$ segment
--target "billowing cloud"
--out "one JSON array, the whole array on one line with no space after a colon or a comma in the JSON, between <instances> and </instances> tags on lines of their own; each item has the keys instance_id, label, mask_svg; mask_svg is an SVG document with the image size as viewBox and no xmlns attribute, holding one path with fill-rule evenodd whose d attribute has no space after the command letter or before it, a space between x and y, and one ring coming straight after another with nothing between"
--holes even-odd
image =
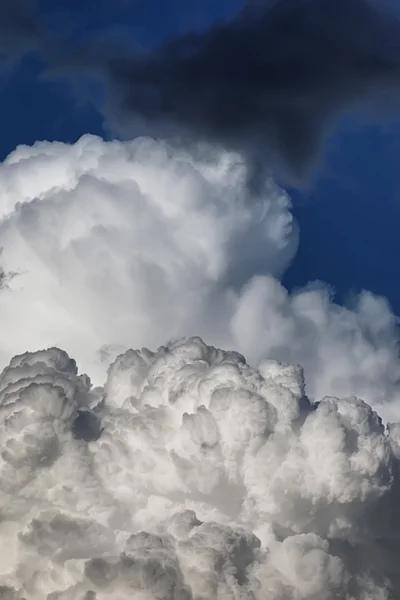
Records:
<instances>
[{"instance_id":1,"label":"billowing cloud","mask_svg":"<svg viewBox=\"0 0 400 600\"><path fill-rule=\"evenodd\" d=\"M13 600L175 600L377 600L400 597L399 563L400 435L399 420L400 371L398 322L386 301L364 291L349 307L335 304L327 287L318 283L289 294L278 281L297 249L298 233L287 194L268 178L255 194L248 189L248 165L241 155L200 144L189 152L150 138L108 142L86 135L74 145L44 142L17 148L0 166L0 245L4 285L0 295L0 359L5 368L0 377L0 597ZM89 373L80 375L75 360Z\"/></svg>"},{"instance_id":2,"label":"billowing cloud","mask_svg":"<svg viewBox=\"0 0 400 600\"><path fill-rule=\"evenodd\" d=\"M106 53L98 65L108 77L110 96L109 115L123 127L163 125L163 136L187 131L190 147L144 137L125 143L85 136L74 145L44 142L18 147L0 166L0 362L4 369L0 376L0 597L9 600L246 600L389 600L400 597L399 556L400 425L400 379L398 321L385 300L363 291L349 306L336 305L327 286L315 283L290 295L278 281L296 252L298 235L288 196L268 177L249 189L249 179L276 151L298 175L318 151L319 138L330 118L352 103L365 100L375 85L381 93L398 83L397 25L361 1L283 0L277 3L256 3L232 21L203 34L170 43L137 61L109 61ZM35 38L33 5L21 3L21 13L7 1L0 10L7 31L21 32L21 41ZM75 359L89 374L80 375ZM341 19L358 26L345 28Z\"/></svg>"},{"instance_id":3,"label":"billowing cloud","mask_svg":"<svg viewBox=\"0 0 400 600\"><path fill-rule=\"evenodd\" d=\"M256 366L265 356L304 366L308 394L316 400L325 394L340 396L359 395L374 406L386 404L378 410L393 419L398 411L400 373L397 320L384 300L365 292L349 307L336 306L326 286L315 285L290 295L278 281L297 249L297 228L290 212L290 198L270 180L259 195L250 197L246 184L246 166L238 155L199 147L195 155L173 149L165 143L143 138L128 142L106 142L88 135L74 145L44 142L15 150L0 167L1 202L0 245L4 248L0 261L6 273L17 273L0 293L0 356L3 366L15 354L53 346L63 347L101 384L108 361L125 349L147 345L155 347L170 339L199 334L210 342L238 349Z\"/></svg>"},{"instance_id":4,"label":"billowing cloud","mask_svg":"<svg viewBox=\"0 0 400 600\"><path fill-rule=\"evenodd\" d=\"M0 297L0 322L3 335L0 348L3 364L15 353L55 345L65 348L89 367L96 351L103 345L114 344L128 347L149 343L159 345L167 339L200 332L206 336L224 337L230 302L225 291L239 285L255 270L279 276L292 258L297 246L297 231L291 215L289 198L271 182L266 185L263 195L250 201L245 184L245 166L238 156L226 153L204 154L195 159L186 153L177 153L166 145L149 139L141 139L126 143L106 143L98 138L86 136L75 145L40 143L31 148L19 147L0 167L1 204L0 243L4 248L1 258L5 270L19 273Z\"/></svg>"},{"instance_id":5,"label":"billowing cloud","mask_svg":"<svg viewBox=\"0 0 400 600\"><path fill-rule=\"evenodd\" d=\"M266 360L254 371L240 354L215 349L196 337L153 350L127 351L111 365L105 387L93 390L87 377L79 375L74 361L58 348L16 356L0 377L0 423L2 446L0 461L1 550L0 571L2 597L22 600L105 600L109 598L151 600L233 599L255 600L388 599L400 594L397 571L399 555L399 436L396 426L386 430L377 415L361 400L328 397L314 405L305 397L302 369ZM97 435L77 435L77 421L83 414L97 424Z\"/></svg>"},{"instance_id":6,"label":"billowing cloud","mask_svg":"<svg viewBox=\"0 0 400 600\"><path fill-rule=\"evenodd\" d=\"M346 307L332 302L331 290L322 284L313 284L290 295L279 282L271 277L255 277L241 290L230 326L235 343L254 362L265 356L269 356L288 362L300 363L305 370L308 394L316 399L326 394L345 396L357 395L375 406L384 405L377 409L390 418L399 419L400 381L399 341L398 318L393 314L387 301L365 290Z\"/></svg>"}]
</instances>

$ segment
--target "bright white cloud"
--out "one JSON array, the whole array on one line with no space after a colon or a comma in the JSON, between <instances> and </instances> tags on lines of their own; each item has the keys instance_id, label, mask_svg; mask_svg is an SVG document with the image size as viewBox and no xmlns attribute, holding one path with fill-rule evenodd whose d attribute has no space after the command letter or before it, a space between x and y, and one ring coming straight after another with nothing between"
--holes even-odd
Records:
<instances>
[{"instance_id":1,"label":"bright white cloud","mask_svg":"<svg viewBox=\"0 0 400 600\"><path fill-rule=\"evenodd\" d=\"M86 136L74 145L39 143L32 148L20 147L0 166L0 213L3 217L0 227L0 244L3 248L2 260L6 269L21 273L12 282L11 291L0 296L1 354L3 364L15 353L56 344L66 349L88 366L97 350L106 343L130 346L162 344L168 338L191 334L223 337L226 332L226 311L230 309L225 293L231 284L241 281L254 263L265 272L280 275L296 249L297 237L287 196L271 183L266 186L265 197L250 201L246 190L244 165L237 156L225 154L195 160L188 155L173 152L165 144L142 138L129 143L106 143L93 136Z\"/></svg>"},{"instance_id":2,"label":"bright white cloud","mask_svg":"<svg viewBox=\"0 0 400 600\"><path fill-rule=\"evenodd\" d=\"M274 183L268 181L261 197L248 197L245 166L239 156L199 146L194 156L145 137L129 142L105 142L95 136L85 136L75 145L41 142L31 147L21 146L0 165L0 244L5 269L19 273L0 294L0 360L3 365L16 353L57 345L65 349L101 384L108 360L125 348L147 345L153 347L180 336L201 335L209 342L239 349L255 365L265 356L303 365L306 374L307 392L316 399L328 393L339 396L358 395L373 405L386 405L380 409L387 418L397 418L400 370L397 323L385 301L364 292L349 309L335 305L324 286L313 286L290 296L277 280L291 260L297 246L297 229L290 212L290 200Z\"/></svg>"},{"instance_id":3,"label":"bright white cloud","mask_svg":"<svg viewBox=\"0 0 400 600\"><path fill-rule=\"evenodd\" d=\"M398 420L400 416L400 372L398 320L391 311L387 301L368 292L361 293L348 308L332 303L330 290L322 284L315 284L290 295L277 280L271 277L254 277L242 291L237 300L237 308L231 322L231 328L234 340L250 360L256 361L263 356L268 356L291 363L300 363L305 370L308 396L318 399L325 395L350 396L355 395L367 401L379 410L386 418Z\"/></svg>"},{"instance_id":4,"label":"bright white cloud","mask_svg":"<svg viewBox=\"0 0 400 600\"><path fill-rule=\"evenodd\" d=\"M400 592L396 575L400 548L397 527L399 516L399 438L396 427L386 434L376 414L363 401L328 398L315 407L305 399L301 369L265 360L257 371L249 367L240 354L218 350L196 338L163 347L158 352L129 350L112 365L104 390L91 390L87 377L77 375L76 364L58 349L15 357L0 379L0 427L2 443L0 489L0 576L4 598L36 600L123 600L134 597L143 600L241 599L252 600L389 599L389 591Z\"/></svg>"}]
</instances>

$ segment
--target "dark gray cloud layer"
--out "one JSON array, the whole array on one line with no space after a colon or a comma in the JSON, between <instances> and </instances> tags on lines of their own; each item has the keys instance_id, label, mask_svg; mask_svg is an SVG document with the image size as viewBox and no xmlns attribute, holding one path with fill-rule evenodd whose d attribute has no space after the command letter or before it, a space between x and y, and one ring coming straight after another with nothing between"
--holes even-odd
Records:
<instances>
[{"instance_id":1,"label":"dark gray cloud layer","mask_svg":"<svg viewBox=\"0 0 400 600\"><path fill-rule=\"evenodd\" d=\"M400 22L368 0L267 0L251 2L233 19L217 24L207 31L175 38L146 53L117 52L108 35L97 36L96 41L76 48L66 56L65 38L49 37L39 25L35 0L3 0L0 4L0 51L39 48L48 65L57 69L57 75L70 80L71 70L64 67L95 68L105 83L108 101L104 111L115 132L127 135L143 132L170 137L179 136L187 142L205 140L245 153L256 173L267 165L283 167L295 178L302 177L318 155L324 134L335 117L356 104L368 105L385 97L396 101L400 78Z\"/></svg>"},{"instance_id":2,"label":"dark gray cloud layer","mask_svg":"<svg viewBox=\"0 0 400 600\"><path fill-rule=\"evenodd\" d=\"M122 123L139 118L149 125L166 127L168 132L185 131L196 139L204 139L246 152L251 158L261 155L280 158L295 176L303 175L318 153L323 133L333 118L356 103L374 99L384 92L397 89L400 81L400 23L364 0L283 0L248 6L230 22L218 24L203 34L188 35L165 43L150 53L134 59L110 60L103 64L107 77L113 111Z\"/></svg>"}]
</instances>

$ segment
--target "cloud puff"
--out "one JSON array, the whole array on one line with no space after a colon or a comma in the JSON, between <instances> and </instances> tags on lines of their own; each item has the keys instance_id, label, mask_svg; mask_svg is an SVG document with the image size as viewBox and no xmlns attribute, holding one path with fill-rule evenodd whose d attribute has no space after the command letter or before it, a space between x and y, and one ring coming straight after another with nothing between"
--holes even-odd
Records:
<instances>
[{"instance_id":1,"label":"cloud puff","mask_svg":"<svg viewBox=\"0 0 400 600\"><path fill-rule=\"evenodd\" d=\"M362 400L327 398L313 405L304 394L302 369L273 361L264 360L257 371L251 368L240 354L209 347L196 337L153 350L127 351L111 365L105 388L93 390L87 376L78 376L75 362L57 348L15 357L0 377L0 426L7 442L0 458L2 471L14 464L13 477L1 477L0 570L3 597L17 599L79 600L135 597L144 600L190 600L196 598L290 599L387 598L400 592L397 573L398 549L399 436L395 426L386 431L377 415ZM75 437L73 426L79 410L91 411L102 425L98 439L87 440Z\"/></svg>"},{"instance_id":2,"label":"cloud puff","mask_svg":"<svg viewBox=\"0 0 400 600\"><path fill-rule=\"evenodd\" d=\"M267 183L261 196L250 201L245 185L245 166L237 155L200 150L198 158L174 151L166 145L150 139L140 139L127 143L106 143L94 136L85 136L75 145L42 142L30 147L20 147L0 166L1 204L0 243L3 247L2 262L5 270L19 273L0 297L0 321L3 334L1 353L4 365L10 355L40 346L59 345L65 347L85 364L103 344L138 345L146 343L160 344L166 339L192 333L224 335L223 318L229 302L225 297L226 287L242 285L252 270L280 275L294 254L297 244L297 230L291 214L288 196L271 182Z\"/></svg>"},{"instance_id":3,"label":"cloud puff","mask_svg":"<svg viewBox=\"0 0 400 600\"><path fill-rule=\"evenodd\" d=\"M278 280L297 249L297 228L291 214L289 197L268 179L260 195L250 196L246 184L246 166L238 155L199 146L194 154L178 151L165 143L142 137L131 142L106 142L88 135L74 145L42 142L30 147L20 147L0 165L0 244L4 249L0 259L6 273L17 273L0 293L1 361L5 366L10 356L40 347L61 346L74 356L97 382L102 382L108 361L127 348L158 344L190 334L199 334L212 343L237 348L255 365L266 356L304 365L308 395L316 399L326 394L341 396L359 395L390 419L396 418L399 395L398 322L385 301L365 292L349 307L336 306L327 287L318 284L289 295Z\"/></svg>"},{"instance_id":4,"label":"cloud puff","mask_svg":"<svg viewBox=\"0 0 400 600\"><path fill-rule=\"evenodd\" d=\"M235 341L250 360L256 361L263 356L269 356L288 362L301 363L305 370L308 394L315 399L327 394L343 396L358 395L377 407L388 418L399 419L400 367L398 354L399 342L398 318L393 314L387 301L365 290L346 307L333 303L331 290L320 283L313 284L290 295L274 277L253 277L237 298L237 307L231 321L231 332Z\"/></svg>"}]
</instances>

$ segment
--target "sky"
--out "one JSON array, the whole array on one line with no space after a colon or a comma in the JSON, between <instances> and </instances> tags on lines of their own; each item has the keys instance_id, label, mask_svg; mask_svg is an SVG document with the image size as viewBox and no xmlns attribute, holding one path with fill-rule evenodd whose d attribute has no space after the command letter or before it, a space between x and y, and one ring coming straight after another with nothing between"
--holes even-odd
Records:
<instances>
[{"instance_id":1,"label":"sky","mask_svg":"<svg viewBox=\"0 0 400 600\"><path fill-rule=\"evenodd\" d=\"M393 0L303 0L97 0L0 0L0 597L9 600L375 600L400 599L400 284L398 274L400 203L398 159L400 155L400 16Z\"/></svg>"},{"instance_id":2,"label":"sky","mask_svg":"<svg viewBox=\"0 0 400 600\"><path fill-rule=\"evenodd\" d=\"M397 179L397 165L400 135L400 127L394 114L389 122L372 123L355 112L337 122L325 144L317 165L303 189L288 187L294 204L293 212L299 222L301 233L301 246L283 281L291 290L301 286L312 280L324 280L336 290L338 299L342 301L351 293L367 289L388 299L396 313L400 314L400 285L398 281L396 257L400 250L400 239L397 233L400 191ZM55 140L74 142L82 135L89 132L106 137L110 135L102 116L89 100L77 97L66 83L45 78L42 63L35 55L28 55L13 68L3 72L0 81L0 127L2 134L0 141L0 158L5 158L18 144L31 144L38 140ZM149 3L117 3L114 11L105 7L96 14L79 3L58 3L56 14L66 12L75 24L81 40L95 32L112 29L115 35L133 36L140 44L151 46L164 39L191 28L201 29L217 20L234 14L240 6L239 1L209 2L182 2L175 0L166 7L162 1L154 0Z\"/></svg>"},{"instance_id":3,"label":"sky","mask_svg":"<svg viewBox=\"0 0 400 600\"><path fill-rule=\"evenodd\" d=\"M397 177L397 160L400 129L395 123L388 126L374 125L347 118L332 136L327 145L325 160L316 176L316 183L306 192L293 191L294 212L299 221L303 234L298 253L288 271L285 281L289 287L302 285L305 280L323 279L333 285L342 301L350 292L369 289L388 298L397 314L399 313L400 291L396 275L397 269L396 258L400 243L397 233L397 226L399 215L399 185Z\"/></svg>"}]
</instances>

